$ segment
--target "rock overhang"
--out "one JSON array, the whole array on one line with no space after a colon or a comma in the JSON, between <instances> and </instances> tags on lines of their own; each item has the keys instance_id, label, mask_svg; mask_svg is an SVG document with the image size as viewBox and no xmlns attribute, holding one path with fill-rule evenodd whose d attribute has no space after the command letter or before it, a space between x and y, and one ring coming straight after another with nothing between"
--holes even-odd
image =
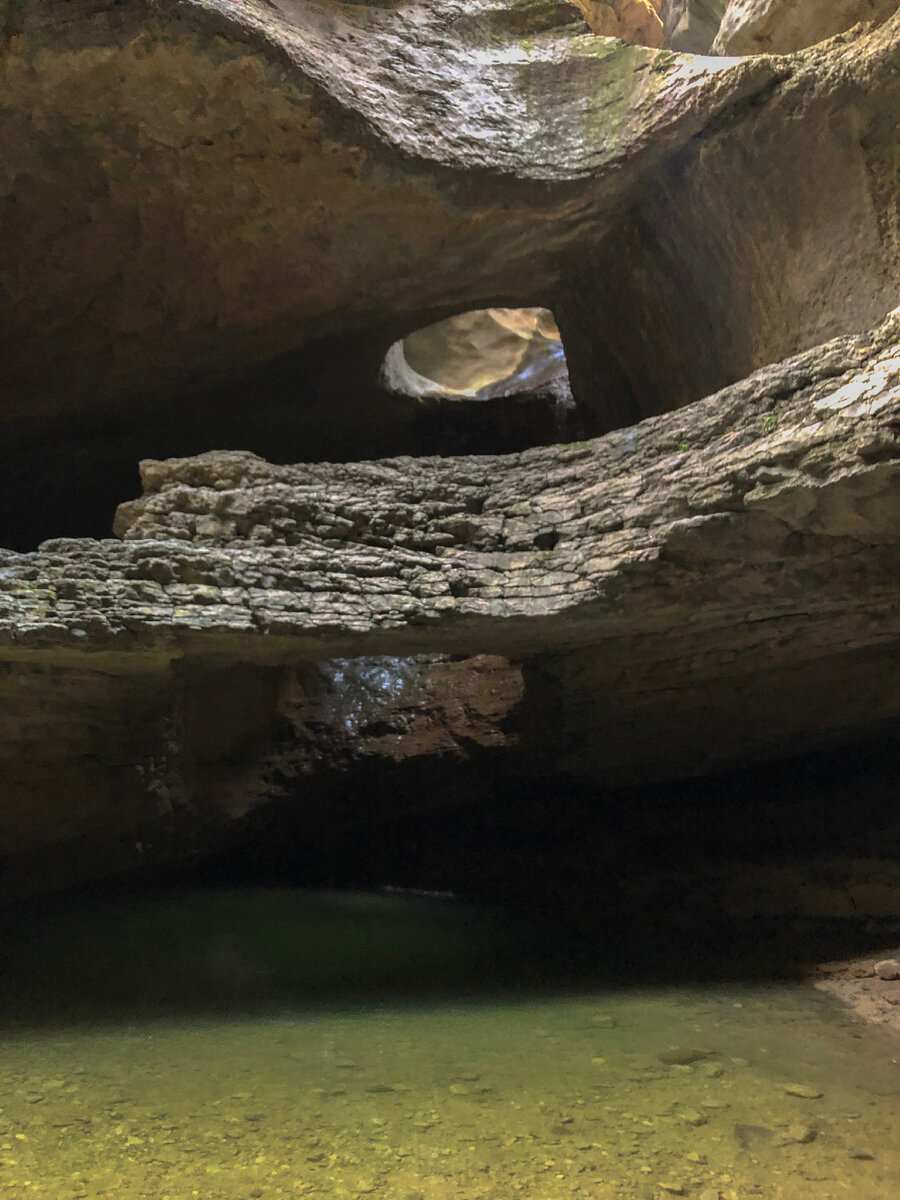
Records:
<instances>
[{"instance_id":1,"label":"rock overhang","mask_svg":"<svg viewBox=\"0 0 900 1200\"><path fill-rule=\"evenodd\" d=\"M60 178L74 180L58 226L44 226L48 264L79 224L119 235L119 276L92 259L90 239L75 254L74 291L34 289L37 305L51 301L17 349L45 378L10 391L7 431L35 430L31 459L9 438L13 503L21 503L16 470L38 491L54 470L33 476L55 412L67 470L86 444L68 434L100 421L132 422L132 433L108 449L118 459L224 443L297 459L303 432L326 424L334 395L350 397L336 421L350 430L373 397L364 384L392 340L418 322L484 304L549 303L557 311L581 396L607 437L509 455L276 466L241 451L145 465L146 498L120 511L121 541L56 540L34 555L4 554L0 572L8 730L3 767L16 826L5 845L36 846L64 827L104 845L103 822L124 794L116 834L164 824L173 809L199 823L196 751L179 733L199 692L257 696L253 720L263 731L281 721L285 674L343 656L495 655L524 685L521 699L491 718L510 757L509 720L526 730L528 769L601 783L684 776L820 744L841 731L896 717L897 455L896 316L871 329L898 295L890 156L900 21L789 60L699 61L544 32L524 47L477 21L491 6L473 2L358 12L396 48L399 11L432 44L423 81L434 90L452 25L440 26L441 11L474 15L481 47L461 69L459 44L448 58L465 97L494 86L498 103L479 107L470 129L412 102L419 81L401 53L372 85L364 46L335 34L335 10L295 4L290 28L266 7L185 4L155 8L152 19L94 5L95 20L71 23L89 73L75 82L58 56L56 79L74 107L34 105L33 147L110 88L135 89L160 129L196 124L190 138L121 139L126 124L95 123L112 154L85 176L77 137L59 157ZM283 139L273 164L286 172L302 126L319 193L342 202L345 221L310 219L309 192L284 200L282 234L310 252L303 291L279 245L261 260L255 234L261 137ZM287 369L290 404L311 409L307 426L291 425L287 403L266 409L265 381L195 401L199 381L243 363L252 373L282 347L334 328L344 332L319 353L317 372L346 362L346 334L379 328L360 344L361 375L340 374L329 393L302 356ZM267 733L230 784L215 763L210 779L266 799L273 750ZM238 93L245 123L209 126L188 102L198 69L219 88L217 121ZM200 261L182 252L208 212L241 252ZM186 67L185 105L141 69L156 58ZM697 404L697 398L775 358L865 328L787 361ZM216 296L179 317L169 302L176 291L213 280ZM365 270L340 238L370 217ZM117 55L139 65L131 79L102 74ZM326 52L340 56L336 82L319 79ZM15 72L29 35L23 24L10 43ZM139 168L137 219L127 197L131 166ZM841 189L842 206L821 199L824 176ZM558 737L552 746L540 724L552 709ZM52 728L59 732L50 766L41 757ZM525 104L501 103L526 79ZM296 376L317 380L297 404ZM179 173L185 154L195 156L189 184ZM42 83L24 71L24 100ZM758 253L766 229L778 254ZM271 428L260 446L257 411ZM228 404L251 412L240 426ZM385 448L371 433L365 455Z\"/></svg>"},{"instance_id":2,"label":"rock overhang","mask_svg":"<svg viewBox=\"0 0 900 1200\"><path fill-rule=\"evenodd\" d=\"M534 3L498 9L484 0L383 6L237 4L190 0L150 8L136 1L127 5L23 4L8 19L4 60L8 237L3 268L5 523L23 518L15 494L30 473L38 481L32 515L14 541L24 547L50 535L105 531L137 458L193 454L217 444L290 460L377 457L476 448L506 450L558 437L545 409L471 431L430 427L415 405L385 396L377 376L388 346L415 328L472 307L540 305L558 309L581 416L570 436L589 435L698 398L764 364L838 334L872 325L896 300L885 125L873 117L890 109L898 21L868 36L789 58L714 59L650 50L557 27L558 6ZM842 223L825 217L803 184L829 168L845 196ZM805 210L809 215L768 264L754 250L775 224L783 229ZM799 136L792 113L831 128L827 137ZM753 162L759 206L744 200L746 163ZM788 283L777 297L782 253Z\"/></svg>"}]
</instances>

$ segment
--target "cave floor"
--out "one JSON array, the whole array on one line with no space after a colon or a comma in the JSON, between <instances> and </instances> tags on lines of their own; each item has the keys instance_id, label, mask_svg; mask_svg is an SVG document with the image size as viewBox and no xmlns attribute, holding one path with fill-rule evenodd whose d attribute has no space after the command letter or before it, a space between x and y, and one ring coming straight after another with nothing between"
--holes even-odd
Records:
<instances>
[{"instance_id":1,"label":"cave floor","mask_svg":"<svg viewBox=\"0 0 900 1200\"><path fill-rule=\"evenodd\" d=\"M399 1200L652 1199L674 1195L741 1200L756 1194L777 1200L886 1200L900 1194L900 1076L896 1035L859 1022L835 1001L801 982L761 978L626 987L592 960L563 973L549 949L555 920L545 921L532 943L495 913L451 900L402 894L308 893L293 888L245 888L147 893L113 905L54 902L5 933L0 1156L3 1186L17 1197L213 1200L375 1196Z\"/></svg>"}]
</instances>

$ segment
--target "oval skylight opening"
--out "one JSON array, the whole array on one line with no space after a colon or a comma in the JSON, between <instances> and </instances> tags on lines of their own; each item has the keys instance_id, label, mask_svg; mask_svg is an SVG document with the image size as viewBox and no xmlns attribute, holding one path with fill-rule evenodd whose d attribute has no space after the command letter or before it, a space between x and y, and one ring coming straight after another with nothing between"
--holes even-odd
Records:
<instances>
[{"instance_id":1,"label":"oval skylight opening","mask_svg":"<svg viewBox=\"0 0 900 1200\"><path fill-rule=\"evenodd\" d=\"M465 312L415 331L391 346L382 367L382 385L392 392L423 399L479 401L535 390L568 374L560 333L550 309L536 308L489 308Z\"/></svg>"}]
</instances>

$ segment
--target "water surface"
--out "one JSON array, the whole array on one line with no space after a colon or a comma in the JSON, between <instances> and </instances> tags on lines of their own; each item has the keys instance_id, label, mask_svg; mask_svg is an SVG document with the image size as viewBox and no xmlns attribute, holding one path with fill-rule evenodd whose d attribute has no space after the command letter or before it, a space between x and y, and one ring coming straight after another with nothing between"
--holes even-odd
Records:
<instances>
[{"instance_id":1,"label":"water surface","mask_svg":"<svg viewBox=\"0 0 900 1200\"><path fill-rule=\"evenodd\" d=\"M398 896L319 895L260 889L145 896L114 905L58 905L6 924L4 981L6 1021L0 1063L0 1190L14 1197L216 1200L287 1197L380 1197L391 1200L536 1200L668 1197L893 1200L900 1194L900 1083L896 1041L856 1026L831 1000L789 983L631 988L605 983L601 963L576 982L541 977L540 961L522 962L521 929L512 952L496 916L445 901Z\"/></svg>"}]
</instances>

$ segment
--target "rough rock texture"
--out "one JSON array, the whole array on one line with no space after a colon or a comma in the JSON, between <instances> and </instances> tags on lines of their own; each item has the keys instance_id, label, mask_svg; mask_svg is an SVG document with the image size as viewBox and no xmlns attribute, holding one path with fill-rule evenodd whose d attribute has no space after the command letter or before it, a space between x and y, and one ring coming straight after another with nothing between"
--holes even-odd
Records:
<instances>
[{"instance_id":1,"label":"rough rock texture","mask_svg":"<svg viewBox=\"0 0 900 1200\"><path fill-rule=\"evenodd\" d=\"M900 16L790 58L699 59L586 34L568 4L463 0L377 4L252 0L25 0L3 9L0 97L3 179L0 529L19 548L48 535L108 528L115 499L134 494L133 463L143 457L144 498L120 506L115 539L55 538L34 553L0 552L0 845L8 893L65 882L206 844L213 833L279 804L329 828L407 796L489 795L493 778L567 781L587 789L687 777L812 748L897 719L898 448L900 332L898 263L896 116L900 102ZM414 330L467 309L541 305L558 318L578 409L563 431L553 393L490 439L467 417L465 450L523 449L437 458L463 430L410 397L389 397L377 380L388 347Z\"/></svg>"},{"instance_id":2,"label":"rough rock texture","mask_svg":"<svg viewBox=\"0 0 900 1200\"><path fill-rule=\"evenodd\" d=\"M133 487L133 462L225 446L288 462L520 447L555 437L553 415L542 407L530 428L445 436L446 414L424 414L416 400L385 396L377 377L388 346L415 329L458 311L494 305L551 307L559 318L584 432L595 433L699 398L778 358L876 322L898 299L893 153L898 91L898 20L862 39L790 60L685 58L586 34L572 7L541 1L435 0L427 4L346 5L304 1L169 0L165 3L27 0L5 9L0 98L5 235L0 250L2 348L0 514L3 540L27 549L43 537L108 530L115 502Z\"/></svg>"},{"instance_id":3,"label":"rough rock texture","mask_svg":"<svg viewBox=\"0 0 900 1200\"><path fill-rule=\"evenodd\" d=\"M816 987L831 994L841 1001L861 1020L885 1027L900 1036L900 981L881 980L875 972L871 954L863 958L825 963L817 968Z\"/></svg>"},{"instance_id":4,"label":"rough rock texture","mask_svg":"<svg viewBox=\"0 0 900 1200\"><path fill-rule=\"evenodd\" d=\"M714 52L731 55L769 53L784 54L800 50L847 30L858 22L881 22L897 10L897 0L730 0L714 43Z\"/></svg>"},{"instance_id":5,"label":"rough rock texture","mask_svg":"<svg viewBox=\"0 0 900 1200\"><path fill-rule=\"evenodd\" d=\"M56 838L60 878L120 859L222 824L239 806L296 790L296 803L322 815L314 786L302 780L338 727L328 689L309 681L334 678L334 659L391 657L379 667L399 682L348 733L346 756L395 756L397 734L414 728L408 697L435 694L443 667L433 655L462 655L450 692L474 697L455 714L427 720L411 753L490 751L515 760L506 769L599 786L689 775L821 745L837 734L897 717L900 553L900 310L870 334L839 340L770 368L694 406L585 443L536 449L512 456L278 467L242 452L143 464L145 496L119 508L119 541L58 540L34 554L0 556L5 832L11 886L24 887L31 867L47 875L47 841Z\"/></svg>"}]
</instances>

